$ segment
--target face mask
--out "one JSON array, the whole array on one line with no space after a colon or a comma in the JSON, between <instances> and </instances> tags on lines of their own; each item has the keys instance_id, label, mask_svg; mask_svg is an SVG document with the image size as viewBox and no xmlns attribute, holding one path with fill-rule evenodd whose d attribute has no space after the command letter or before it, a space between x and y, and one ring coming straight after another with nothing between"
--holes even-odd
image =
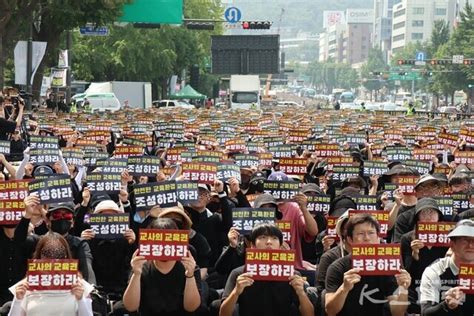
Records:
<instances>
[{"instance_id":1,"label":"face mask","mask_svg":"<svg viewBox=\"0 0 474 316\"><path fill-rule=\"evenodd\" d=\"M71 221L61 219L63 220L57 220L51 221L51 230L61 235L67 234L70 229L71 229L72 223Z\"/></svg>"},{"instance_id":2,"label":"face mask","mask_svg":"<svg viewBox=\"0 0 474 316\"><path fill-rule=\"evenodd\" d=\"M134 218L133 217L134 222L139 223L140 223L140 224L144 222L147 217L148 216L140 217L141 216L137 213L135 213Z\"/></svg>"},{"instance_id":3,"label":"face mask","mask_svg":"<svg viewBox=\"0 0 474 316\"><path fill-rule=\"evenodd\" d=\"M221 207L221 206L220 202L209 202L211 203L207 204L207 208L213 213L217 212Z\"/></svg>"}]
</instances>

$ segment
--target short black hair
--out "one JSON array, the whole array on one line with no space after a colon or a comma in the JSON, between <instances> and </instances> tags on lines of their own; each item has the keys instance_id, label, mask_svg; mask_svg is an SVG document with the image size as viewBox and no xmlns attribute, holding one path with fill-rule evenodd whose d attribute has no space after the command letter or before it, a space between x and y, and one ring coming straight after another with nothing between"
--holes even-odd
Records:
<instances>
[{"instance_id":1,"label":"short black hair","mask_svg":"<svg viewBox=\"0 0 474 316\"><path fill-rule=\"evenodd\" d=\"M252 244L254 244L258 237L263 236L261 235L270 236L274 236L278 238L281 246L282 243L283 245L283 235L281 231L278 227L273 224L266 223L262 223L254 227L250 235L250 240Z\"/></svg>"},{"instance_id":2,"label":"short black hair","mask_svg":"<svg viewBox=\"0 0 474 316\"><path fill-rule=\"evenodd\" d=\"M367 223L374 227L379 235L380 231L380 225L378 221L371 215L370 214L362 213L363 214L358 214L350 216L349 220L348 220L346 228L347 232L346 237L350 237L353 238L353 232L356 225Z\"/></svg>"}]
</instances>

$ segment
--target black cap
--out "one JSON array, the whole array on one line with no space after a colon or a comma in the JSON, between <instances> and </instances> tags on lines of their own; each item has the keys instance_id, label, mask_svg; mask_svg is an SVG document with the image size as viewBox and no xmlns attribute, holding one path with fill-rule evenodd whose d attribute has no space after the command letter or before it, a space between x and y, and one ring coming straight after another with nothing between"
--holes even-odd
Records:
<instances>
[{"instance_id":1,"label":"black cap","mask_svg":"<svg viewBox=\"0 0 474 316\"><path fill-rule=\"evenodd\" d=\"M107 200L111 200L111 196L106 193L99 193L92 195L92 196L90 200L90 206L93 210L97 204L103 201Z\"/></svg>"},{"instance_id":2,"label":"black cap","mask_svg":"<svg viewBox=\"0 0 474 316\"><path fill-rule=\"evenodd\" d=\"M49 214L54 211L57 210L64 210L69 211L72 213L74 213L74 209L75 207L73 203L67 202L64 202L60 203L50 204L47 213Z\"/></svg>"},{"instance_id":3,"label":"black cap","mask_svg":"<svg viewBox=\"0 0 474 316\"><path fill-rule=\"evenodd\" d=\"M438 211L442 217L442 215L443 215L435 199L427 197L428 198L423 198L417 201L417 203L415 207L415 215L419 214L422 210L427 209L433 209Z\"/></svg>"}]
</instances>

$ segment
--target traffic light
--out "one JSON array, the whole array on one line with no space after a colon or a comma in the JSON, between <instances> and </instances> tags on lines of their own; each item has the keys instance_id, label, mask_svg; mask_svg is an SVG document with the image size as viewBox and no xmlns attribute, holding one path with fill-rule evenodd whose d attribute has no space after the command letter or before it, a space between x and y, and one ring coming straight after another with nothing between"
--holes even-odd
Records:
<instances>
[{"instance_id":1,"label":"traffic light","mask_svg":"<svg viewBox=\"0 0 474 316\"><path fill-rule=\"evenodd\" d=\"M371 74L375 76L381 76L385 73L381 72L372 72Z\"/></svg>"},{"instance_id":2,"label":"traffic light","mask_svg":"<svg viewBox=\"0 0 474 316\"><path fill-rule=\"evenodd\" d=\"M398 60L398 65L413 65L415 64L415 60Z\"/></svg>"},{"instance_id":3,"label":"traffic light","mask_svg":"<svg viewBox=\"0 0 474 316\"><path fill-rule=\"evenodd\" d=\"M192 30L214 30L214 23L212 22L186 22L186 28Z\"/></svg>"},{"instance_id":4,"label":"traffic light","mask_svg":"<svg viewBox=\"0 0 474 316\"><path fill-rule=\"evenodd\" d=\"M464 65L474 65L474 59L464 59Z\"/></svg>"},{"instance_id":5,"label":"traffic light","mask_svg":"<svg viewBox=\"0 0 474 316\"><path fill-rule=\"evenodd\" d=\"M191 67L190 80L190 84L194 89L198 89L200 81L200 70L198 65L194 65Z\"/></svg>"},{"instance_id":6,"label":"traffic light","mask_svg":"<svg viewBox=\"0 0 474 316\"><path fill-rule=\"evenodd\" d=\"M408 72L400 72L399 75L402 76L407 76L408 74Z\"/></svg>"},{"instance_id":7,"label":"traffic light","mask_svg":"<svg viewBox=\"0 0 474 316\"><path fill-rule=\"evenodd\" d=\"M452 64L452 60L448 59L434 59L430 61L431 65L447 65Z\"/></svg>"},{"instance_id":8,"label":"traffic light","mask_svg":"<svg viewBox=\"0 0 474 316\"><path fill-rule=\"evenodd\" d=\"M270 29L273 23L269 21L243 21L241 24L243 29L248 30L266 30Z\"/></svg>"}]
</instances>

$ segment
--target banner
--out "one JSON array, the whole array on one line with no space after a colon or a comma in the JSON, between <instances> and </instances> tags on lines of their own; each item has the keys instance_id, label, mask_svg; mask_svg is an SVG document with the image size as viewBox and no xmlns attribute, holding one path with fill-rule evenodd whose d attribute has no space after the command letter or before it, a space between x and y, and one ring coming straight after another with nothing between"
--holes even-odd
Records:
<instances>
[{"instance_id":1,"label":"banner","mask_svg":"<svg viewBox=\"0 0 474 316\"><path fill-rule=\"evenodd\" d=\"M280 220L276 222L276 226L282 231L283 237L283 241L289 243L290 243L291 239L291 221L286 221Z\"/></svg>"},{"instance_id":2,"label":"banner","mask_svg":"<svg viewBox=\"0 0 474 316\"><path fill-rule=\"evenodd\" d=\"M394 182L396 184L403 194L409 195L413 195L416 193L415 192L414 188L419 178L418 176L396 176Z\"/></svg>"},{"instance_id":3,"label":"banner","mask_svg":"<svg viewBox=\"0 0 474 316\"><path fill-rule=\"evenodd\" d=\"M127 158L131 156L139 156L143 155L143 148L139 146L129 146L117 145L114 152L114 157L117 158Z\"/></svg>"},{"instance_id":4,"label":"banner","mask_svg":"<svg viewBox=\"0 0 474 316\"><path fill-rule=\"evenodd\" d=\"M53 68L51 70L51 87L59 88L68 86L67 85L67 69L63 69Z\"/></svg>"},{"instance_id":5,"label":"banner","mask_svg":"<svg viewBox=\"0 0 474 316\"><path fill-rule=\"evenodd\" d=\"M283 158L279 160L280 167L280 171L284 172L285 174L292 175L302 175L306 174L307 168L307 164L308 160L305 158Z\"/></svg>"},{"instance_id":6,"label":"banner","mask_svg":"<svg viewBox=\"0 0 474 316\"><path fill-rule=\"evenodd\" d=\"M239 167L244 168L258 167L259 163L259 157L255 155L248 155L238 154L240 155L235 155L235 162Z\"/></svg>"},{"instance_id":7,"label":"banner","mask_svg":"<svg viewBox=\"0 0 474 316\"><path fill-rule=\"evenodd\" d=\"M96 166L101 168L101 172L104 173L116 174L120 174L124 171L127 170L127 159L125 158L108 158L110 159L106 159L97 161Z\"/></svg>"},{"instance_id":8,"label":"banner","mask_svg":"<svg viewBox=\"0 0 474 316\"><path fill-rule=\"evenodd\" d=\"M247 249L246 253L245 268L245 272L251 274L253 280L268 281L278 281L287 282L290 276L294 275L295 269L295 250L269 250Z\"/></svg>"},{"instance_id":9,"label":"banner","mask_svg":"<svg viewBox=\"0 0 474 316\"><path fill-rule=\"evenodd\" d=\"M24 200L28 194L28 184L29 180L12 180L8 181L0 182L0 225L4 225L17 224L21 220L23 212L25 207Z\"/></svg>"},{"instance_id":10,"label":"banner","mask_svg":"<svg viewBox=\"0 0 474 316\"><path fill-rule=\"evenodd\" d=\"M370 210L374 211L377 210L377 196L361 195L359 196L352 197L357 206L357 210Z\"/></svg>"},{"instance_id":11,"label":"banner","mask_svg":"<svg viewBox=\"0 0 474 316\"><path fill-rule=\"evenodd\" d=\"M143 256L147 259L167 261L165 260L179 260L183 257L187 256L189 237L189 232L182 230L140 229L139 234L139 256Z\"/></svg>"},{"instance_id":12,"label":"banner","mask_svg":"<svg viewBox=\"0 0 474 316\"><path fill-rule=\"evenodd\" d=\"M165 182L154 183L140 184L134 185L134 192L136 208L137 211L148 210L157 205L158 205L162 208L171 207L177 205L177 192L176 194L177 187L175 181L163 181Z\"/></svg>"},{"instance_id":13,"label":"banner","mask_svg":"<svg viewBox=\"0 0 474 316\"><path fill-rule=\"evenodd\" d=\"M462 263L460 264L459 273L459 284L462 288L462 292L468 295L473 295L474 293L474 264L468 264Z\"/></svg>"},{"instance_id":14,"label":"banner","mask_svg":"<svg viewBox=\"0 0 474 316\"><path fill-rule=\"evenodd\" d=\"M450 241L448 237L449 232L454 228L455 224L454 222L438 222L434 223L422 222L418 222L416 226L416 239L417 239L423 242L425 246L440 247L449 247Z\"/></svg>"},{"instance_id":15,"label":"banner","mask_svg":"<svg viewBox=\"0 0 474 316\"><path fill-rule=\"evenodd\" d=\"M216 178L221 181L225 183L229 181L231 177L236 178L241 184L241 173L240 168L238 165L231 163L221 163L217 164L217 169Z\"/></svg>"},{"instance_id":16,"label":"banner","mask_svg":"<svg viewBox=\"0 0 474 316\"><path fill-rule=\"evenodd\" d=\"M65 174L64 175L60 174L62 175L51 176L45 179L31 181L28 186L29 194L38 193L40 200L40 204L52 204L64 202L73 202L73 195L71 185L71 180L69 175Z\"/></svg>"},{"instance_id":17,"label":"banner","mask_svg":"<svg viewBox=\"0 0 474 316\"><path fill-rule=\"evenodd\" d=\"M129 229L129 214L86 214L85 217L84 222L89 223L90 227L95 233L95 239L116 239L123 238L123 234Z\"/></svg>"},{"instance_id":18,"label":"banner","mask_svg":"<svg viewBox=\"0 0 474 316\"><path fill-rule=\"evenodd\" d=\"M114 173L92 173L87 175L86 180L87 186L91 192L105 192L114 194L115 193L119 193L122 187L121 182L121 175Z\"/></svg>"},{"instance_id":19,"label":"banner","mask_svg":"<svg viewBox=\"0 0 474 316\"><path fill-rule=\"evenodd\" d=\"M337 241L339 240L339 236L337 235L336 226L337 222L339 217L335 216L328 216L327 219L327 224L326 233L328 237L333 238Z\"/></svg>"},{"instance_id":20,"label":"banner","mask_svg":"<svg viewBox=\"0 0 474 316\"><path fill-rule=\"evenodd\" d=\"M6 141L0 140L0 154L9 155L10 153L10 141Z\"/></svg>"},{"instance_id":21,"label":"banner","mask_svg":"<svg viewBox=\"0 0 474 316\"><path fill-rule=\"evenodd\" d=\"M18 41L15 47L14 52L15 76L15 84L20 85L27 85L27 63L28 59L27 48L28 45L27 41ZM32 41L32 72L29 79L32 86L33 84L33 80L36 72L46 52L47 42Z\"/></svg>"},{"instance_id":22,"label":"banner","mask_svg":"<svg viewBox=\"0 0 474 316\"><path fill-rule=\"evenodd\" d=\"M363 170L364 176L380 175L380 176L387 172L388 170L387 164L384 162L365 161L363 166L364 172Z\"/></svg>"},{"instance_id":23,"label":"banner","mask_svg":"<svg viewBox=\"0 0 474 316\"><path fill-rule=\"evenodd\" d=\"M197 182L185 181L176 181L176 186L177 198L180 203L185 204L189 204L198 200L198 184Z\"/></svg>"},{"instance_id":24,"label":"banner","mask_svg":"<svg viewBox=\"0 0 474 316\"><path fill-rule=\"evenodd\" d=\"M130 174L134 176L156 176L159 171L160 163L160 158L151 156L144 156L140 157L128 157L128 169Z\"/></svg>"},{"instance_id":25,"label":"banner","mask_svg":"<svg viewBox=\"0 0 474 316\"><path fill-rule=\"evenodd\" d=\"M60 290L70 290L74 284L79 281L78 270L78 260L74 259L29 259L28 262L27 279L29 291Z\"/></svg>"},{"instance_id":26,"label":"banner","mask_svg":"<svg viewBox=\"0 0 474 316\"><path fill-rule=\"evenodd\" d=\"M182 171L183 179L193 181L197 181L203 184L209 184L213 185L216 178L217 168L216 164L206 163L198 163L192 162L190 163L183 163L182 167Z\"/></svg>"},{"instance_id":27,"label":"banner","mask_svg":"<svg viewBox=\"0 0 474 316\"><path fill-rule=\"evenodd\" d=\"M269 223L273 224L275 221L275 211L271 209L259 208L234 208L232 211L232 217L233 227L237 229L241 234L250 234L250 233L256 225L263 223Z\"/></svg>"},{"instance_id":28,"label":"banner","mask_svg":"<svg viewBox=\"0 0 474 316\"><path fill-rule=\"evenodd\" d=\"M362 270L358 274L362 276L369 275L379 276L388 275L393 275L398 274L401 267L401 257L400 244L361 244L352 246L352 268L358 268Z\"/></svg>"},{"instance_id":29,"label":"banner","mask_svg":"<svg viewBox=\"0 0 474 316\"><path fill-rule=\"evenodd\" d=\"M325 214L329 212L330 207L331 199L329 195L317 195L313 196L307 196L308 203L307 204L307 208L310 213L321 212Z\"/></svg>"},{"instance_id":30,"label":"banner","mask_svg":"<svg viewBox=\"0 0 474 316\"><path fill-rule=\"evenodd\" d=\"M59 156L59 150L57 149L31 149L30 152L30 158L29 162L36 166L37 165L52 165L57 161L60 159Z\"/></svg>"},{"instance_id":31,"label":"banner","mask_svg":"<svg viewBox=\"0 0 474 316\"><path fill-rule=\"evenodd\" d=\"M264 193L268 193L272 195L278 201L291 201L294 197L300 190L300 185L298 182L290 181L273 181L265 180L264 185Z\"/></svg>"}]
</instances>

